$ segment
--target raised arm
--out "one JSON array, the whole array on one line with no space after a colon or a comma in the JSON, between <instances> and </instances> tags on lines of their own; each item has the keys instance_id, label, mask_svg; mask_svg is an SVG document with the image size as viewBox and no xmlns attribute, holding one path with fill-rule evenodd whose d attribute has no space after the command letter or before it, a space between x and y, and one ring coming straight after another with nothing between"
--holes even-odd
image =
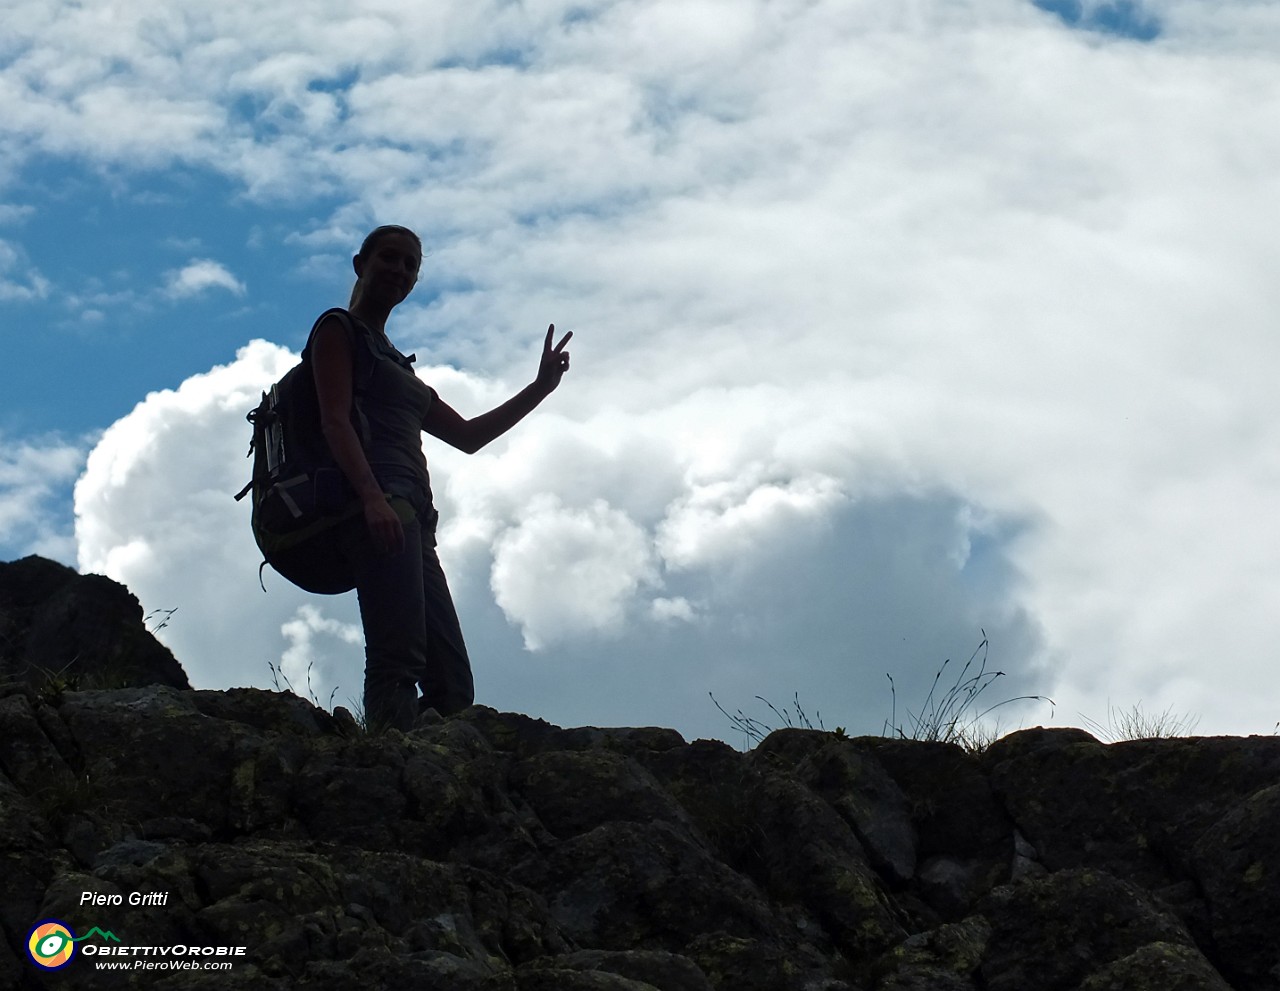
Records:
<instances>
[{"instance_id":1,"label":"raised arm","mask_svg":"<svg viewBox=\"0 0 1280 991\"><path fill-rule=\"evenodd\" d=\"M509 430L530 412L558 386L569 365L569 354L564 348L573 335L569 332L553 347L554 325L550 325L545 338L537 375L534 381L510 399L490 411L467 420L438 398L431 404L423 423L425 431L466 453L473 454Z\"/></svg>"},{"instance_id":2,"label":"raised arm","mask_svg":"<svg viewBox=\"0 0 1280 991\"><path fill-rule=\"evenodd\" d=\"M403 546L404 537L402 524L387 500L371 469L351 420L353 396L353 359L350 341L339 317L331 316L317 328L311 347L311 362L317 393L322 431L335 460L355 491L362 504L366 521L376 545L387 552L398 553Z\"/></svg>"}]
</instances>

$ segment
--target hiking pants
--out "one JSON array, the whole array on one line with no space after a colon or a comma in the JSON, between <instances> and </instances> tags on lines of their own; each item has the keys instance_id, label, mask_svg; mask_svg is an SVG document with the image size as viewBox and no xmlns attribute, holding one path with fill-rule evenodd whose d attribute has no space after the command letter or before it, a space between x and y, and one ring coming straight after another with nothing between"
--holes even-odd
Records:
<instances>
[{"instance_id":1,"label":"hiking pants","mask_svg":"<svg viewBox=\"0 0 1280 991\"><path fill-rule=\"evenodd\" d=\"M353 565L366 646L364 697L365 716L369 727L386 726L409 730L421 710L431 707L446 716L468 707L474 699L472 672L455 607L436 552L434 526L424 528L421 513L404 524L404 548L399 554L386 555L375 548L362 516L349 522L340 536L340 547Z\"/></svg>"}]
</instances>

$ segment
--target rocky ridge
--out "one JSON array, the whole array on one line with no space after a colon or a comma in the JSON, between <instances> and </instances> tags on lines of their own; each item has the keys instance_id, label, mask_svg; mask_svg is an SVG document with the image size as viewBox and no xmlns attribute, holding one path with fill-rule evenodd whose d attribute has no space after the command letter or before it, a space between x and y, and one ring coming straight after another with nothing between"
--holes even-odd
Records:
<instances>
[{"instance_id":1,"label":"rocky ridge","mask_svg":"<svg viewBox=\"0 0 1280 991\"><path fill-rule=\"evenodd\" d=\"M566 728L481 706L409 734L372 735L294 695L249 689L204 692L159 683L93 691L17 678L0 689L0 988L418 989L456 991L1272 991L1280 986L1280 738L1161 739L1104 745L1082 730L1029 730L1007 736L979 755L945 744L783 729L748 753L660 728ZM95 927L129 946L245 947L229 971L97 968ZM33 925L59 919L85 940L65 968L46 971L27 952ZM0 625L13 608L0 598Z\"/></svg>"}]
</instances>

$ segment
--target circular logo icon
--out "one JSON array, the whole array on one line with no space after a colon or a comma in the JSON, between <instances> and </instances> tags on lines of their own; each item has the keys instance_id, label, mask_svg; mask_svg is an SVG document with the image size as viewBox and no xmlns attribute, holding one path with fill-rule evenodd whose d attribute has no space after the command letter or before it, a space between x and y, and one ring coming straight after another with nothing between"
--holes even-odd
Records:
<instances>
[{"instance_id":1,"label":"circular logo icon","mask_svg":"<svg viewBox=\"0 0 1280 991\"><path fill-rule=\"evenodd\" d=\"M36 925L29 935L28 948L31 958L38 965L50 970L60 968L71 960L75 952L74 933L64 924L55 920L47 920Z\"/></svg>"}]
</instances>

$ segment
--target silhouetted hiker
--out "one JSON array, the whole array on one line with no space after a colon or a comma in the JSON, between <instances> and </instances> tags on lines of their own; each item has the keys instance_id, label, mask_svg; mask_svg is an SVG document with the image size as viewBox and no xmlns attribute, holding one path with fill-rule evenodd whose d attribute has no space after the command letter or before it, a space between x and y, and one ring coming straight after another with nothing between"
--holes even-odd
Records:
<instances>
[{"instance_id":1,"label":"silhouetted hiker","mask_svg":"<svg viewBox=\"0 0 1280 991\"><path fill-rule=\"evenodd\" d=\"M358 334L335 312L320 319L309 342L323 433L332 454L362 504L363 514L334 529L331 539L353 568L366 645L364 703L367 725L411 729L419 712L431 707L445 716L469 706L474 699L471 667L453 601L435 549L437 520L420 433L426 432L467 453L474 453L515 425L557 387L570 362L564 347L572 333L553 346L554 325L548 328L535 380L512 398L482 415L466 420L414 375L409 359L396 350L384 333L387 317L414 289L423 255L419 237L405 227L382 226L369 233L352 263L357 277L348 314L369 332ZM358 413L367 423L368 446L363 446L352 420L356 349L370 347L376 352L367 386L361 389Z\"/></svg>"}]
</instances>

